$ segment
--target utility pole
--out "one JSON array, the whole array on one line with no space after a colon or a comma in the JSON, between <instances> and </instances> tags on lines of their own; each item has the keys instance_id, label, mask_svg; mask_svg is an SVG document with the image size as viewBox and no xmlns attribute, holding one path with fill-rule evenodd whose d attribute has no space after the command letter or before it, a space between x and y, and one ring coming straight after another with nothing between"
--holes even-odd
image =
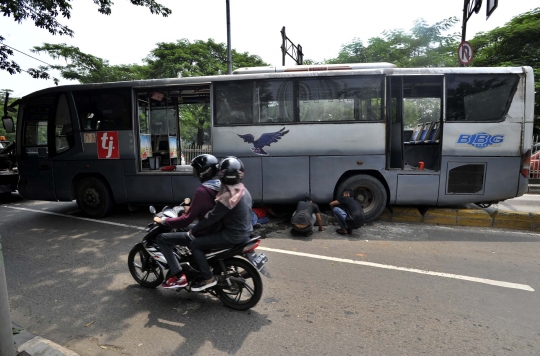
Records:
<instances>
[{"instance_id":1,"label":"utility pole","mask_svg":"<svg viewBox=\"0 0 540 356\"><path fill-rule=\"evenodd\" d=\"M9 304L4 264L1 241L1 235L0 237L0 356L11 356L15 355L12 326L10 321Z\"/></svg>"},{"instance_id":2,"label":"utility pole","mask_svg":"<svg viewBox=\"0 0 540 356\"><path fill-rule=\"evenodd\" d=\"M230 7L229 0L226 0L226 8L227 28L227 60L228 74L232 74L232 60L231 45L231 41L230 20Z\"/></svg>"}]
</instances>

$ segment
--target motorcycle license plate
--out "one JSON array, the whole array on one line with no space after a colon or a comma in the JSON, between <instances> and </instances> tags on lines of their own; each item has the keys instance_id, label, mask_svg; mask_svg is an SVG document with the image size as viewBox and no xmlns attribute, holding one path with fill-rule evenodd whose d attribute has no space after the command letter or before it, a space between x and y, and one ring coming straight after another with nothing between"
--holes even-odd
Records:
<instances>
[{"instance_id":1,"label":"motorcycle license plate","mask_svg":"<svg viewBox=\"0 0 540 356\"><path fill-rule=\"evenodd\" d=\"M250 260L257 270L259 270L264 267L264 266L268 261L268 257L263 253L262 253L259 255L258 255L254 253L253 254L250 259Z\"/></svg>"}]
</instances>

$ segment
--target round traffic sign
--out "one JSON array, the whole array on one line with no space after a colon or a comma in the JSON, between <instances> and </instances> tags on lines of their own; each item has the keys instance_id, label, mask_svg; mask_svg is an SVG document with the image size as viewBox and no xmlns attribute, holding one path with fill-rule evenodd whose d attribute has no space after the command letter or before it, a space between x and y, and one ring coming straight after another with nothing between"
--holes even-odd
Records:
<instances>
[{"instance_id":1,"label":"round traffic sign","mask_svg":"<svg viewBox=\"0 0 540 356\"><path fill-rule=\"evenodd\" d=\"M462 42L461 42L458 48L458 58L461 64L467 66L471 63L474 56L473 50L471 45L468 41L464 41Z\"/></svg>"}]
</instances>

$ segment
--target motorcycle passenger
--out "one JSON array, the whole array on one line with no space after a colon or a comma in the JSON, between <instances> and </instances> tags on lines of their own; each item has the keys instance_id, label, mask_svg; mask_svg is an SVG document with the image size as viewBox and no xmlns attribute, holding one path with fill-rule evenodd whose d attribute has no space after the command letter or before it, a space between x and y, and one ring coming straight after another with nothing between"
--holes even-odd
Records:
<instances>
[{"instance_id":1,"label":"motorcycle passenger","mask_svg":"<svg viewBox=\"0 0 540 356\"><path fill-rule=\"evenodd\" d=\"M248 241L252 230L251 219L252 198L249 192L241 182L244 175L244 167L242 162L234 157L228 157L221 161L218 170L218 176L222 184L219 192L216 197L216 205L209 213L192 228L189 234L198 236L202 231L216 224L222 225L222 229L217 232L195 238L189 246L198 266L202 279L191 286L191 291L201 291L216 285L217 281L210 270L204 250L227 248Z\"/></svg>"},{"instance_id":2,"label":"motorcycle passenger","mask_svg":"<svg viewBox=\"0 0 540 356\"><path fill-rule=\"evenodd\" d=\"M154 217L154 221L172 228L187 228L196 219L201 220L215 205L215 199L221 185L220 180L215 179L218 167L218 160L215 156L208 154L203 154L194 158L190 163L193 168L194 176L201 180L201 185L196 189L190 206L186 213L176 218L164 218ZM187 286L187 280L180 265L174 255L171 245L189 245L190 240L186 238L188 233L184 232L174 232L159 234L156 241L168 263L171 273L171 277L161 285L165 289L180 288Z\"/></svg>"}]
</instances>

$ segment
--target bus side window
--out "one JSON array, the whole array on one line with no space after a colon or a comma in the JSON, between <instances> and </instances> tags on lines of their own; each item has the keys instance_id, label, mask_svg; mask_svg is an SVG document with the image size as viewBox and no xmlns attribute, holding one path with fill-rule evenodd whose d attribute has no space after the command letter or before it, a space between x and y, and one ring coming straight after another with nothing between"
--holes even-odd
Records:
<instances>
[{"instance_id":1,"label":"bus side window","mask_svg":"<svg viewBox=\"0 0 540 356\"><path fill-rule=\"evenodd\" d=\"M56 96L52 94L31 99L26 103L24 111L24 134L23 145L25 154L31 158L43 158L48 157L48 126L51 122L54 111L54 107Z\"/></svg>"},{"instance_id":2,"label":"bus side window","mask_svg":"<svg viewBox=\"0 0 540 356\"><path fill-rule=\"evenodd\" d=\"M129 89L106 90L76 91L72 93L74 97L79 118L82 130L119 130L131 128L130 95Z\"/></svg>"},{"instance_id":3,"label":"bus side window","mask_svg":"<svg viewBox=\"0 0 540 356\"><path fill-rule=\"evenodd\" d=\"M55 120L55 143L56 153L60 153L66 151L74 146L74 141L71 118L68 101L65 94L61 94L58 101Z\"/></svg>"}]
</instances>

